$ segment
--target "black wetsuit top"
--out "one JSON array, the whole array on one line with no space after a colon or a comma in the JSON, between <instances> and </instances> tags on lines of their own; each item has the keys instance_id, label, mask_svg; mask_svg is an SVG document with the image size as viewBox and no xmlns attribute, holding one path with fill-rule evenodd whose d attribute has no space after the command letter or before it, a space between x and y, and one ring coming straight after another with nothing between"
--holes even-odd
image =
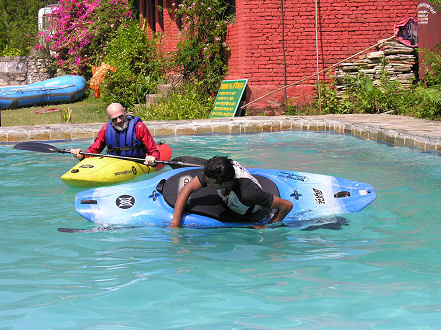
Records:
<instances>
[{"instance_id":1,"label":"black wetsuit top","mask_svg":"<svg viewBox=\"0 0 441 330\"><path fill-rule=\"evenodd\" d=\"M227 196L223 196L221 191L217 190L219 197L222 199L229 209L238 214L245 215L253 214L259 210L259 207L271 208L275 196L263 190L258 182L242 165L235 161L232 162L235 169L235 175L234 184L231 192ZM207 182L204 175L200 174L198 178L203 188L207 186Z\"/></svg>"}]
</instances>

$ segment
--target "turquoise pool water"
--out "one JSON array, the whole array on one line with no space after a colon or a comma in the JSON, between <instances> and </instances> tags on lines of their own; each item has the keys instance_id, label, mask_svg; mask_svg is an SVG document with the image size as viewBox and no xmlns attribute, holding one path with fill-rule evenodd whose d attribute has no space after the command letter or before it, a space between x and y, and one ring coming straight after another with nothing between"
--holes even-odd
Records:
<instances>
[{"instance_id":1,"label":"turquoise pool water","mask_svg":"<svg viewBox=\"0 0 441 330\"><path fill-rule=\"evenodd\" d=\"M441 157L405 148L399 148L342 135L293 131L289 132L218 136L181 136L164 138L173 148L174 156L187 155L203 157L227 155L249 166L305 171L332 175L370 183L375 186L378 196L375 202L359 213L343 215L344 223L339 230L324 229L306 230L285 227L261 230L243 229L219 229L213 230L145 228L73 234L57 232L58 227L94 228L92 224L78 216L74 210L74 194L80 190L67 187L59 177L75 164L72 156L15 150L10 146L0 146L0 201L1 205L0 256L0 329L290 329L294 328L319 329L437 329L441 323ZM92 141L53 143L58 147L85 147Z\"/></svg>"}]
</instances>

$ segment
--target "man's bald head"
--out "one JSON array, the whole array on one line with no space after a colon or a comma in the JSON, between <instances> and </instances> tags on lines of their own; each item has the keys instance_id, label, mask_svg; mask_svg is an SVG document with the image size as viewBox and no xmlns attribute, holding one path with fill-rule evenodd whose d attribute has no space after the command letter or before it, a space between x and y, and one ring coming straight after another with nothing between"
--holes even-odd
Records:
<instances>
[{"instance_id":1,"label":"man's bald head","mask_svg":"<svg viewBox=\"0 0 441 330\"><path fill-rule=\"evenodd\" d=\"M122 131L128 127L128 121L126 115L126 109L119 103L111 103L107 108L107 113L108 117L112 122L112 126L116 129L120 131Z\"/></svg>"},{"instance_id":2,"label":"man's bald head","mask_svg":"<svg viewBox=\"0 0 441 330\"><path fill-rule=\"evenodd\" d=\"M111 103L107 108L107 114L109 118L110 119L111 119L117 115L124 114L126 113L126 111L124 107L119 103Z\"/></svg>"}]
</instances>

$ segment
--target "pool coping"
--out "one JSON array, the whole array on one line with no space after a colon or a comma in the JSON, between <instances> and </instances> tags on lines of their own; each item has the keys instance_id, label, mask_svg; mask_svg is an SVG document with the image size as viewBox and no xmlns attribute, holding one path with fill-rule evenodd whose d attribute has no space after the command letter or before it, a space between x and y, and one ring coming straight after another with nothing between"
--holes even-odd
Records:
<instances>
[{"instance_id":1,"label":"pool coping","mask_svg":"<svg viewBox=\"0 0 441 330\"><path fill-rule=\"evenodd\" d=\"M168 121L149 121L145 122L154 137L176 135L215 134L238 134L298 130L319 132L324 131L330 131L339 134L346 134L364 139L384 142L399 147L407 147L435 153L441 156L441 122L387 114L337 114L333 115L309 116L254 116L208 119ZM94 139L104 123L91 123L89 124L59 124L28 126L18 126L0 127L0 144L12 144L25 141L57 141Z\"/></svg>"}]
</instances>

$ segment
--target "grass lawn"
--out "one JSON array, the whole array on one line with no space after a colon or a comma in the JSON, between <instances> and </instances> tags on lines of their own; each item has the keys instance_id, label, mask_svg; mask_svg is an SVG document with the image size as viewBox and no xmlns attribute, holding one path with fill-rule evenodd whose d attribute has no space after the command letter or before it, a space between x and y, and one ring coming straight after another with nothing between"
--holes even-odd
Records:
<instances>
[{"instance_id":1,"label":"grass lawn","mask_svg":"<svg viewBox=\"0 0 441 330\"><path fill-rule=\"evenodd\" d=\"M28 107L30 108L5 109L1 110L1 126L27 126L47 124L51 124L66 123L68 111L71 110L71 123L82 123L107 122L106 109L108 104L104 103L101 99L95 99L91 94L79 101L73 103ZM49 109L57 109L61 110L42 114L35 113L35 111L43 111Z\"/></svg>"}]
</instances>

